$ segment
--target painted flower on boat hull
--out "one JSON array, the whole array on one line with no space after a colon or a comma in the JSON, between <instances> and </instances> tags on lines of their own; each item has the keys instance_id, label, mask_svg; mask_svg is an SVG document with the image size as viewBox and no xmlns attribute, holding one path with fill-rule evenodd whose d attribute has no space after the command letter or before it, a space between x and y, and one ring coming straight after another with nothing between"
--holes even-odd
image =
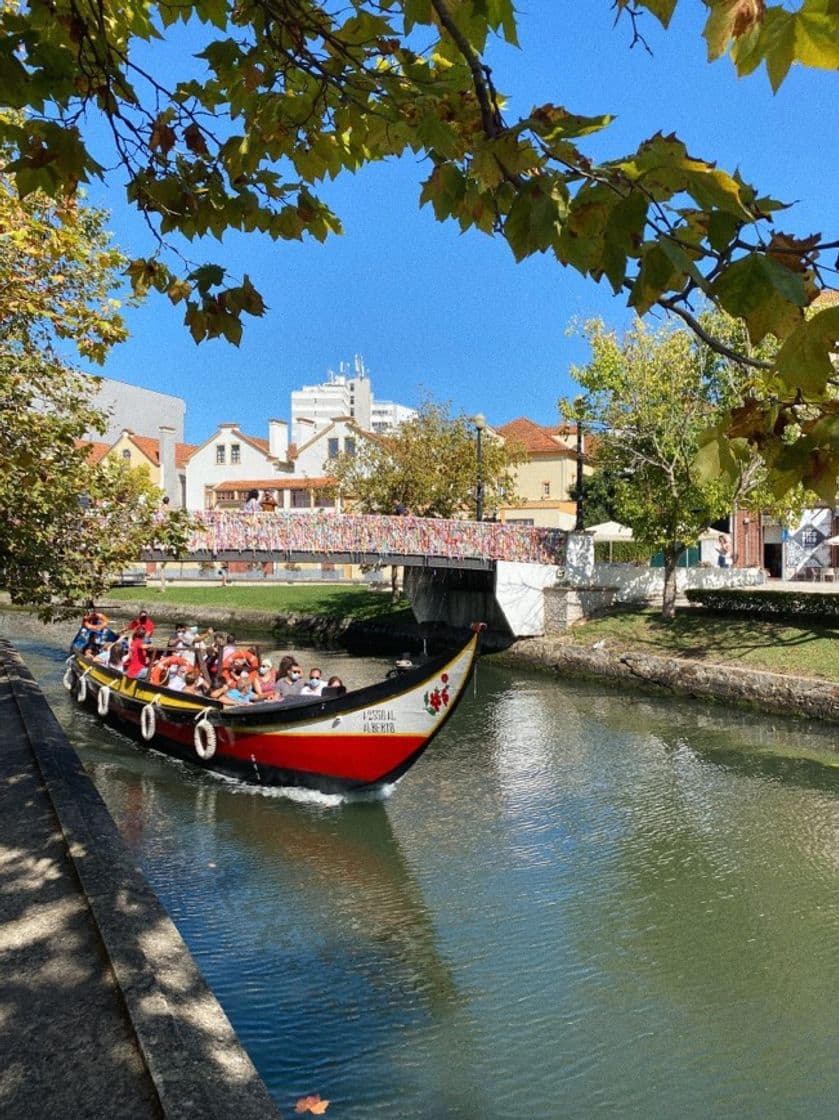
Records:
<instances>
[{"instance_id":1,"label":"painted flower on boat hull","mask_svg":"<svg viewBox=\"0 0 839 1120\"><path fill-rule=\"evenodd\" d=\"M440 683L432 689L425 693L423 699L426 710L430 715L435 716L443 709L448 706L450 699L448 688L449 674L443 673L440 679Z\"/></svg>"}]
</instances>

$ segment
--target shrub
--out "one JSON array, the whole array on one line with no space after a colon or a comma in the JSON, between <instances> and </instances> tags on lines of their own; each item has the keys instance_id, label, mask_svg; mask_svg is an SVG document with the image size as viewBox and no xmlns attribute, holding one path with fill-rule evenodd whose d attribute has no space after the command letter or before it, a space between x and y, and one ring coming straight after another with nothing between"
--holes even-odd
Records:
<instances>
[{"instance_id":1,"label":"shrub","mask_svg":"<svg viewBox=\"0 0 839 1120\"><path fill-rule=\"evenodd\" d=\"M766 618L805 618L832 621L839 620L839 592L808 592L801 590L765 591L743 588L717 588L701 589L695 588L684 591L688 601L715 612Z\"/></svg>"},{"instance_id":2,"label":"shrub","mask_svg":"<svg viewBox=\"0 0 839 1120\"><path fill-rule=\"evenodd\" d=\"M611 549L612 563L639 563L645 566L649 563L650 556L649 549L642 548L639 544L632 540L611 542ZM594 557L596 563L610 563L610 542L602 541L596 541L594 545Z\"/></svg>"}]
</instances>

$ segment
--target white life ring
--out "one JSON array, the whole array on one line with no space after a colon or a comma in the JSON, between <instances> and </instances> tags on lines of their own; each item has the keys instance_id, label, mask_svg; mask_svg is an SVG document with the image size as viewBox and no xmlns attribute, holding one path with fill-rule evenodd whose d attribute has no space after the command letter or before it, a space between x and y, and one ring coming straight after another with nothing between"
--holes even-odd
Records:
<instances>
[{"instance_id":1,"label":"white life ring","mask_svg":"<svg viewBox=\"0 0 839 1120\"><path fill-rule=\"evenodd\" d=\"M156 720L154 707L154 703L147 703L141 710L140 726L141 734L144 740L149 741L154 737L156 729Z\"/></svg>"},{"instance_id":2,"label":"white life ring","mask_svg":"<svg viewBox=\"0 0 839 1120\"><path fill-rule=\"evenodd\" d=\"M194 730L194 747L199 760L208 761L214 757L217 745L216 729L206 717L202 717L197 723Z\"/></svg>"},{"instance_id":3,"label":"white life ring","mask_svg":"<svg viewBox=\"0 0 839 1120\"><path fill-rule=\"evenodd\" d=\"M86 675L83 674L79 679L76 697L79 703L84 703L87 697L87 684Z\"/></svg>"},{"instance_id":4,"label":"white life ring","mask_svg":"<svg viewBox=\"0 0 839 1120\"><path fill-rule=\"evenodd\" d=\"M70 693L73 689L75 678L75 674L72 667L68 667L63 677L63 687Z\"/></svg>"},{"instance_id":5,"label":"white life ring","mask_svg":"<svg viewBox=\"0 0 839 1120\"><path fill-rule=\"evenodd\" d=\"M108 713L111 690L108 685L100 686L97 697L97 708L99 715L105 717Z\"/></svg>"}]
</instances>

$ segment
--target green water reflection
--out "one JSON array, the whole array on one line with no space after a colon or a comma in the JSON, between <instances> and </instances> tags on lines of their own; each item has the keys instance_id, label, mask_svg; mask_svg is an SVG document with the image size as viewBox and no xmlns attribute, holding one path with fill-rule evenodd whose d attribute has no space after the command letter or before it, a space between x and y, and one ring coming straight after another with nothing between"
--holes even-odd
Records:
<instances>
[{"instance_id":1,"label":"green water reflection","mask_svg":"<svg viewBox=\"0 0 839 1120\"><path fill-rule=\"evenodd\" d=\"M341 804L245 793L144 751L76 709L60 688L62 637L18 618L4 620L48 693L139 862L171 912L286 1115L299 1095L316 1091L331 1099L330 1114L345 1118L660 1117L823 1117L839 1112L835 998L839 981L839 787L835 729L692 703L642 697L480 666L476 691L387 803Z\"/></svg>"}]
</instances>

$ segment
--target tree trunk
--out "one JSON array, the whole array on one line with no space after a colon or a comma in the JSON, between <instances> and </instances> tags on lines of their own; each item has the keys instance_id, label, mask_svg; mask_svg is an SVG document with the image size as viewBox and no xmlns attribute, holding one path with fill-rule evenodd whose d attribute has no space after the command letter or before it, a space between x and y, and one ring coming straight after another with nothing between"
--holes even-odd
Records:
<instances>
[{"instance_id":1,"label":"tree trunk","mask_svg":"<svg viewBox=\"0 0 839 1120\"><path fill-rule=\"evenodd\" d=\"M674 547L664 548L664 583L662 609L662 616L666 619L674 619L676 612L676 564L678 557L678 553Z\"/></svg>"}]
</instances>

